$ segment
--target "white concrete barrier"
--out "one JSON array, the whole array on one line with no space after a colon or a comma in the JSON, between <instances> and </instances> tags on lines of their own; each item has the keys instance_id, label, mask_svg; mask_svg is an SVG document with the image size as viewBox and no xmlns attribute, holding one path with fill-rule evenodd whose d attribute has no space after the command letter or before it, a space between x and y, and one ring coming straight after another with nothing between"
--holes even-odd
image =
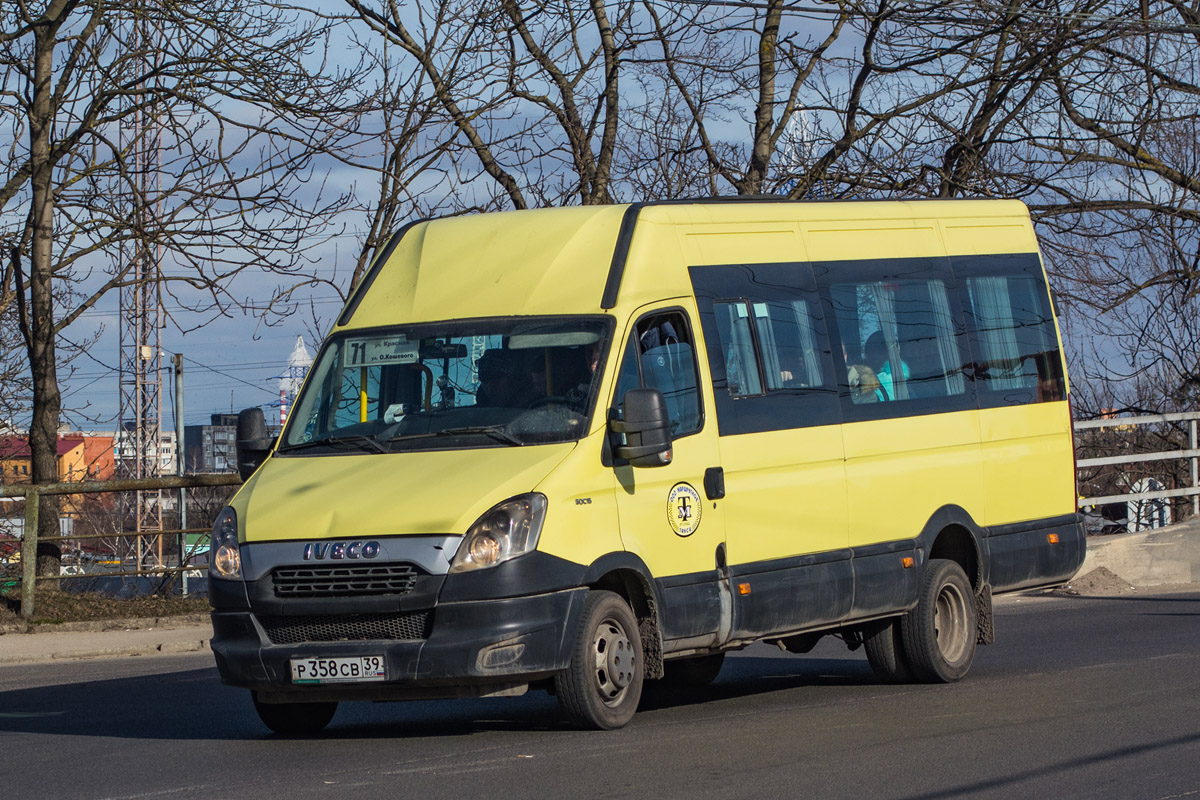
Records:
<instances>
[{"instance_id":1,"label":"white concrete barrier","mask_svg":"<svg viewBox=\"0 0 1200 800\"><path fill-rule=\"evenodd\" d=\"M1132 585L1140 587L1200 582L1200 521L1195 519L1151 531L1089 538L1087 555L1079 573L1081 577L1097 567L1105 567Z\"/></svg>"}]
</instances>

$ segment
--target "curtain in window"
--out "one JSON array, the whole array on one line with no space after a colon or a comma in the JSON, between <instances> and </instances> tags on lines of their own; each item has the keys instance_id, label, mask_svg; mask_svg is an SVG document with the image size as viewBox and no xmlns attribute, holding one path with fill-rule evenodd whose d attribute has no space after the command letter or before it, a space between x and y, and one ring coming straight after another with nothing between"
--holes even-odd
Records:
<instances>
[{"instance_id":1,"label":"curtain in window","mask_svg":"<svg viewBox=\"0 0 1200 800\"><path fill-rule=\"evenodd\" d=\"M729 333L728 341L723 342L727 379L730 392L734 396L758 394L762 393L761 382L758 370L749 323L748 310L745 303L714 303L714 312L718 315L724 315Z\"/></svg>"},{"instance_id":2,"label":"curtain in window","mask_svg":"<svg viewBox=\"0 0 1200 800\"><path fill-rule=\"evenodd\" d=\"M782 367L779 357L779 345L772 322L768 303L756 302L751 304L759 339L760 350L762 357L762 365L768 390L781 388L781 375Z\"/></svg>"},{"instance_id":3,"label":"curtain in window","mask_svg":"<svg viewBox=\"0 0 1200 800\"><path fill-rule=\"evenodd\" d=\"M945 377L947 395L963 394L965 389L959 356L954 337L954 326L945 285L939 281L929 282L929 291L933 318L938 331L937 345L943 373Z\"/></svg>"},{"instance_id":4,"label":"curtain in window","mask_svg":"<svg viewBox=\"0 0 1200 800\"><path fill-rule=\"evenodd\" d=\"M898 327L895 309L891 294L882 283L877 282L868 285L879 318L880 328L884 336L891 368L893 389L892 393L895 400L908 400L909 396L904 374L903 361L898 344Z\"/></svg>"},{"instance_id":5,"label":"curtain in window","mask_svg":"<svg viewBox=\"0 0 1200 800\"><path fill-rule=\"evenodd\" d=\"M805 385L810 387L821 386L823 382L820 370L820 360L814 336L814 324L807 304L803 301L793 301L791 305L795 316L806 374L805 379Z\"/></svg>"},{"instance_id":6,"label":"curtain in window","mask_svg":"<svg viewBox=\"0 0 1200 800\"><path fill-rule=\"evenodd\" d=\"M1006 390L1022 388L1023 384L1021 372L1020 353L1016 338L1016 323L1013 317L1007 279L1003 277L981 277L968 280L969 293L983 351L982 356L987 365L989 388L996 390Z\"/></svg>"}]
</instances>

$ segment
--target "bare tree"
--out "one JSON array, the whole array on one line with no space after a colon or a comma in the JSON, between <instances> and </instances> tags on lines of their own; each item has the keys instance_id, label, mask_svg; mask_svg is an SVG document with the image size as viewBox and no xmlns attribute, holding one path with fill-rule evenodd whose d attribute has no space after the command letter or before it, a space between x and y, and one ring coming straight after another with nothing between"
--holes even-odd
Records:
<instances>
[{"instance_id":1,"label":"bare tree","mask_svg":"<svg viewBox=\"0 0 1200 800\"><path fill-rule=\"evenodd\" d=\"M328 30L316 19L278 5L219 0L182 4L148 4L131 0L17 0L0 11L0 93L4 128L0 142L8 156L0 185L0 218L10 280L3 296L16 312L33 393L30 432L33 480L38 484L56 480L56 434L63 406L58 371L60 344L67 328L108 293L129 286L134 279L132 252L154 252L155 271L147 276L185 308L217 316L239 303L230 292L230 278L249 269L296 277L304 265L301 244L345 203L340 194L326 200L314 155L337 145L324 121L354 109L348 91L358 78L354 68L333 71L321 62ZM39 571L56 570L57 547L39 547ZM41 535L53 534L57 524L51 504L44 501Z\"/></svg>"}]
</instances>

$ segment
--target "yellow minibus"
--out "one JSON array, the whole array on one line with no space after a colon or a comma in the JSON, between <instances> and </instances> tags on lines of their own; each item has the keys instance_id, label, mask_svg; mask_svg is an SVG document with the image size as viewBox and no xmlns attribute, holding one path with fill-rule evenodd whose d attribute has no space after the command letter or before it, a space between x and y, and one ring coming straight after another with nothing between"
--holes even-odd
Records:
<instances>
[{"instance_id":1,"label":"yellow minibus","mask_svg":"<svg viewBox=\"0 0 1200 800\"><path fill-rule=\"evenodd\" d=\"M353 293L321 348L278 440L268 439L261 408L239 414L238 463L246 481L213 527L209 572L216 663L225 683L249 689L262 722L277 732L312 733L328 724L340 701L510 695L548 689L575 725L612 730L631 721L647 679L703 684L717 677L725 653L762 641L801 654L832 633L864 654L882 682L950 682L967 674L979 644L993 641L992 595L1066 583L1084 560L1085 539L1076 508L1068 388L1054 308L1027 209L1015 200L788 202L769 199L718 199L496 213L413 222L394 235Z\"/></svg>"}]
</instances>

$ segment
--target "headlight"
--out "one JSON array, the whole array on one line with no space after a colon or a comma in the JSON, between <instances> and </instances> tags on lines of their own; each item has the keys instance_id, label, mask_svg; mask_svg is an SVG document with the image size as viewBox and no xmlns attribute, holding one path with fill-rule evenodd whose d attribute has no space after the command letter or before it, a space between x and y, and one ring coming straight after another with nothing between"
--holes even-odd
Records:
<instances>
[{"instance_id":1,"label":"headlight","mask_svg":"<svg viewBox=\"0 0 1200 800\"><path fill-rule=\"evenodd\" d=\"M237 532L237 517L233 507L224 507L214 523L210 541L209 570L213 578L236 579L241 577L241 563Z\"/></svg>"},{"instance_id":2,"label":"headlight","mask_svg":"<svg viewBox=\"0 0 1200 800\"><path fill-rule=\"evenodd\" d=\"M487 568L532 551L536 548L544 519L547 502L544 494L530 493L504 501L483 514L469 529L459 547L448 572L452 574Z\"/></svg>"}]
</instances>

